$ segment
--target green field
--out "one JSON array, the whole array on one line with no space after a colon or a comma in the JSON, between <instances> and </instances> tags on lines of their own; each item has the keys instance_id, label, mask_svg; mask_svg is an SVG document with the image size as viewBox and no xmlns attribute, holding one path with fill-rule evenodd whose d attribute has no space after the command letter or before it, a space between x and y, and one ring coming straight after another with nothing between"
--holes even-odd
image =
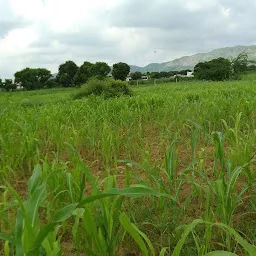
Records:
<instances>
[{"instance_id":1,"label":"green field","mask_svg":"<svg viewBox=\"0 0 256 256\"><path fill-rule=\"evenodd\" d=\"M102 256L125 255L190 255L256 255L256 190L255 186L256 170L255 157L256 151L256 81L252 76L241 81L229 82L187 82L153 85L134 88L134 96L104 100L103 98L93 96L74 101L71 96L79 89L58 89L24 92L0 92L0 255L98 255ZM228 251L234 254L219 252L210 254L211 251Z\"/></svg>"}]
</instances>

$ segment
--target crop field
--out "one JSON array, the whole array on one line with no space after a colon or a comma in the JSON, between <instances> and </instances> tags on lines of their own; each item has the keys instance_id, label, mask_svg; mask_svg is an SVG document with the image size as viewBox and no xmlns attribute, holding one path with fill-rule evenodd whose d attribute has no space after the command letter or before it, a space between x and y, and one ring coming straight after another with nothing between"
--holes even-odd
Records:
<instances>
[{"instance_id":1,"label":"crop field","mask_svg":"<svg viewBox=\"0 0 256 256\"><path fill-rule=\"evenodd\" d=\"M256 190L255 185L256 169L256 80L249 78L241 81L227 82L192 82L170 83L133 88L134 96L108 99L93 96L73 101L72 96L78 89L54 89L25 92L0 92L0 255L48 255L130 256L135 255L158 256L171 255L175 256L256 255Z\"/></svg>"}]
</instances>

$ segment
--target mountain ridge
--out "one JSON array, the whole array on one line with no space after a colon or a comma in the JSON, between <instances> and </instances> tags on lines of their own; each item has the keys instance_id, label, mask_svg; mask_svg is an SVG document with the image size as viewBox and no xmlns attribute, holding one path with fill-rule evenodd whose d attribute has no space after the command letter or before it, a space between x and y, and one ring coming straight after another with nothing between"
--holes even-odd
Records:
<instances>
[{"instance_id":1,"label":"mountain ridge","mask_svg":"<svg viewBox=\"0 0 256 256\"><path fill-rule=\"evenodd\" d=\"M138 71L144 73L149 72L172 71L178 71L186 69L193 69L196 64L200 62L209 61L213 59L221 57L229 59L233 59L243 52L247 53L250 60L256 60L256 45L245 46L241 45L236 45L238 46L219 48L215 49L205 53L198 53L188 56L183 56L170 61L165 62L161 63L151 63L143 67L141 67L134 65L130 65L131 72L135 72Z\"/></svg>"}]
</instances>

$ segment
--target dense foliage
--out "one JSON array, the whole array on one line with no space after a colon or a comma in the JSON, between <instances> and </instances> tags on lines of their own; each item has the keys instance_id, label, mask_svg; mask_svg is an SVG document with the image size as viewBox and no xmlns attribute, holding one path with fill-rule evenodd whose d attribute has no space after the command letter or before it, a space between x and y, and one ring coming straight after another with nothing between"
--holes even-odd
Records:
<instances>
[{"instance_id":1,"label":"dense foliage","mask_svg":"<svg viewBox=\"0 0 256 256\"><path fill-rule=\"evenodd\" d=\"M131 79L133 80L137 80L142 78L142 73L137 71L138 72L131 73Z\"/></svg>"},{"instance_id":2,"label":"dense foliage","mask_svg":"<svg viewBox=\"0 0 256 256\"><path fill-rule=\"evenodd\" d=\"M103 79L95 79L97 78L89 80L84 86L83 84L82 88L77 92L76 92L73 98L77 99L91 95L103 96L104 98L108 98L124 96L130 96L132 95L132 91L125 82L119 80L107 79L101 80Z\"/></svg>"},{"instance_id":3,"label":"dense foliage","mask_svg":"<svg viewBox=\"0 0 256 256\"><path fill-rule=\"evenodd\" d=\"M26 68L22 70L15 73L14 75L15 79L15 83L20 86L28 90L32 90L39 89L46 87L47 85L48 80L51 78L51 74L49 70L42 68L33 69L29 68Z\"/></svg>"},{"instance_id":4,"label":"dense foliage","mask_svg":"<svg viewBox=\"0 0 256 256\"><path fill-rule=\"evenodd\" d=\"M228 59L222 58L217 58L219 59L214 59L210 61L206 62L201 62L196 65L194 69L194 74L197 79L202 80L222 81L228 80L230 79L232 74L231 63Z\"/></svg>"},{"instance_id":5,"label":"dense foliage","mask_svg":"<svg viewBox=\"0 0 256 256\"><path fill-rule=\"evenodd\" d=\"M122 62L118 62L120 63L117 63L113 65L112 74L114 79L124 81L128 75L130 71L130 66L127 64Z\"/></svg>"},{"instance_id":6,"label":"dense foliage","mask_svg":"<svg viewBox=\"0 0 256 256\"><path fill-rule=\"evenodd\" d=\"M214 59L210 61L204 62L199 62L194 68L194 74L197 79L203 80L222 81L234 79L241 79L241 75L246 73L252 71L256 70L254 65L252 64L255 62L249 61L248 56L246 53L240 53L235 59L231 60L226 59L224 58L220 58Z\"/></svg>"},{"instance_id":7,"label":"dense foliage","mask_svg":"<svg viewBox=\"0 0 256 256\"><path fill-rule=\"evenodd\" d=\"M14 74L15 78L15 82L10 82L10 79L6 79L3 83L2 79L0 82L0 88L1 88L7 91L18 89L31 90L46 88L61 87L68 87L79 86L87 82L89 79L94 77L99 79L103 79L107 77L111 70L111 68L104 62L97 62L95 63L85 62L79 67L72 61L67 61L60 65L56 77L52 76L49 70L40 68L35 69L27 68L17 72Z\"/></svg>"},{"instance_id":8,"label":"dense foliage","mask_svg":"<svg viewBox=\"0 0 256 256\"><path fill-rule=\"evenodd\" d=\"M5 79L5 81L2 81L2 79L0 79L0 89L5 89L3 90L10 91L15 90L17 86L15 86L17 85L13 83L12 79Z\"/></svg>"},{"instance_id":9,"label":"dense foliage","mask_svg":"<svg viewBox=\"0 0 256 256\"><path fill-rule=\"evenodd\" d=\"M59 66L59 70L57 75L56 78L56 82L60 84L65 87L69 87L74 85L74 77L77 72L78 68L78 66L72 61L68 61Z\"/></svg>"}]
</instances>

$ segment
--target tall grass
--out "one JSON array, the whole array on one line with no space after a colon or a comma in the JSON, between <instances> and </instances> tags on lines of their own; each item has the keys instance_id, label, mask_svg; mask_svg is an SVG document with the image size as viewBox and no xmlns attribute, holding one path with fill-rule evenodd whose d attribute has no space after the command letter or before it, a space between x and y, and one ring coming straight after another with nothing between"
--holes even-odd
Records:
<instances>
[{"instance_id":1,"label":"tall grass","mask_svg":"<svg viewBox=\"0 0 256 256\"><path fill-rule=\"evenodd\" d=\"M165 255L255 255L255 211L256 207L255 184L255 147L256 139L255 126L256 88L252 80L238 82L165 84L136 88L133 97L106 99L94 96L79 100L72 100L73 90L47 90L32 92L0 93L0 240L0 252L5 255L110 255Z\"/></svg>"}]
</instances>

